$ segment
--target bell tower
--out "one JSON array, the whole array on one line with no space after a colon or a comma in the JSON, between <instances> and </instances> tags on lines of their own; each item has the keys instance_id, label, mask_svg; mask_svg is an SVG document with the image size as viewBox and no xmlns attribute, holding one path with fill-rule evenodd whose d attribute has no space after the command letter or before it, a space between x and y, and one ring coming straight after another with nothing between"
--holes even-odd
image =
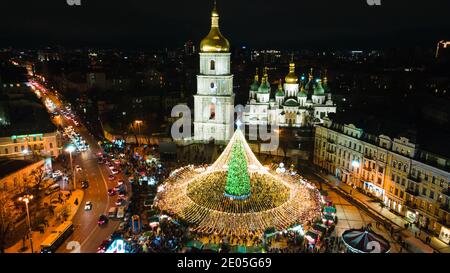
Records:
<instances>
[{"instance_id":1,"label":"bell tower","mask_svg":"<svg viewBox=\"0 0 450 273\"><path fill-rule=\"evenodd\" d=\"M200 42L200 73L197 77L197 93L194 97L194 140L200 142L208 142L213 140L222 143L230 140L234 127L234 106L235 96L233 92L233 76L230 71L230 43L221 33L219 27L219 15L215 4L211 16L211 28L209 34Z\"/></svg>"}]
</instances>

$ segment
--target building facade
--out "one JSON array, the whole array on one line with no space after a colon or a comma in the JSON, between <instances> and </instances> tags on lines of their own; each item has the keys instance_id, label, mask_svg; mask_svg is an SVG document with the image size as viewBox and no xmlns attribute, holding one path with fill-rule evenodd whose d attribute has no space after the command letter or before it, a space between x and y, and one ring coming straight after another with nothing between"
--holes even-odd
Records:
<instances>
[{"instance_id":1,"label":"building facade","mask_svg":"<svg viewBox=\"0 0 450 273\"><path fill-rule=\"evenodd\" d=\"M58 131L48 133L42 133L22 135L14 135L6 137L0 137L0 158L21 158L30 159L34 156L45 157L57 157L59 154L58 135Z\"/></svg>"},{"instance_id":2,"label":"building facade","mask_svg":"<svg viewBox=\"0 0 450 273\"><path fill-rule=\"evenodd\" d=\"M322 122L323 118L327 117L329 113L336 113L336 106L332 100L331 94L326 76L322 79L315 79L311 70L307 79L304 76L300 81L295 71L295 63L291 60L289 71L283 84L280 78L278 88L276 92L272 92L267 69L265 69L260 83L258 72L256 73L254 81L250 87L249 98L244 116L244 122L248 125L259 125L276 124L282 127L308 127Z\"/></svg>"},{"instance_id":3,"label":"building facade","mask_svg":"<svg viewBox=\"0 0 450 273\"><path fill-rule=\"evenodd\" d=\"M337 177L343 182L360 189L366 193L376 197L390 209L403 216L409 221L438 234L443 242L449 243L450 213L450 159L438 156L420 149L417 144L404 137L394 138L384 135L375 136L367 133L351 124L338 124L326 118L323 124L317 126L315 130L314 164Z\"/></svg>"},{"instance_id":4,"label":"building facade","mask_svg":"<svg viewBox=\"0 0 450 273\"><path fill-rule=\"evenodd\" d=\"M211 29L208 35L201 41L200 48L200 73L197 77L197 93L194 97L194 140L200 142L206 142L210 141L221 142L227 142L231 137L234 130L234 106L235 96L233 92L233 76L230 71L230 44L226 38L221 34L219 27L219 16L216 7L213 8L211 22Z\"/></svg>"}]
</instances>

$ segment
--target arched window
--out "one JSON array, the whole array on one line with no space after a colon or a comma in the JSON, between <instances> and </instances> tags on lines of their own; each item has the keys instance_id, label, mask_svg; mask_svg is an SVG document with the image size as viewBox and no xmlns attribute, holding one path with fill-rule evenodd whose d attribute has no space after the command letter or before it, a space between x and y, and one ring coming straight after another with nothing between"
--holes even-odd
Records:
<instances>
[{"instance_id":1,"label":"arched window","mask_svg":"<svg viewBox=\"0 0 450 273\"><path fill-rule=\"evenodd\" d=\"M216 105L213 103L211 103L209 107L210 109L210 115L209 119L211 120L215 120L216 116Z\"/></svg>"},{"instance_id":2,"label":"arched window","mask_svg":"<svg viewBox=\"0 0 450 273\"><path fill-rule=\"evenodd\" d=\"M215 62L216 61L212 60L210 62L210 70L215 70Z\"/></svg>"}]
</instances>

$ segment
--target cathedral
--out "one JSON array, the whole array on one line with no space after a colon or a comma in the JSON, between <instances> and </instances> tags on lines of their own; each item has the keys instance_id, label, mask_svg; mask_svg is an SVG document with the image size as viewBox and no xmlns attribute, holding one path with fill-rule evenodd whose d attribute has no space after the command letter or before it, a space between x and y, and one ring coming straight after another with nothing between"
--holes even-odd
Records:
<instances>
[{"instance_id":1,"label":"cathedral","mask_svg":"<svg viewBox=\"0 0 450 273\"><path fill-rule=\"evenodd\" d=\"M283 127L308 127L321 122L330 113L336 113L336 107L332 100L327 78L326 76L322 79L314 79L312 68L307 79L303 77L300 81L295 71L295 63L291 61L289 67L289 72L285 78L283 85L281 78L277 89L272 92L266 67L264 71L260 82L257 69L254 81L250 86L249 99L244 116L244 122L248 125L261 125L274 124Z\"/></svg>"},{"instance_id":2,"label":"cathedral","mask_svg":"<svg viewBox=\"0 0 450 273\"><path fill-rule=\"evenodd\" d=\"M211 16L211 24L210 33L200 42L200 72L197 76L197 92L194 96L194 142L205 142L214 141L218 143L227 143L234 132L234 125L235 95L233 91L233 76L230 70L230 43L222 34L219 27L219 15L215 4ZM260 82L257 70L254 81L250 87L249 101L243 118L246 125L259 125L276 124L283 127L300 127L311 126L320 122L330 113L336 112L336 107L332 100L326 76L322 79L315 79L310 71L308 79L300 80L295 71L295 63L291 61L289 71L283 85L281 79L277 90L272 91L267 70L265 68Z\"/></svg>"}]
</instances>

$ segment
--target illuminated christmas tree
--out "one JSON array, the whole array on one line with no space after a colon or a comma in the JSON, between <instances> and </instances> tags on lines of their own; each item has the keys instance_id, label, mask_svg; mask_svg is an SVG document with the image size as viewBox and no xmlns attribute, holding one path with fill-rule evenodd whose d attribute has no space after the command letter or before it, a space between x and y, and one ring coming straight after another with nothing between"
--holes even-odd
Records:
<instances>
[{"instance_id":1,"label":"illuminated christmas tree","mask_svg":"<svg viewBox=\"0 0 450 273\"><path fill-rule=\"evenodd\" d=\"M226 195L236 199L244 199L250 195L251 191L250 178L247 167L247 161L246 159L243 145L241 141L236 141L233 146L231 153L231 157L228 166L228 171L226 187L225 192Z\"/></svg>"}]
</instances>

